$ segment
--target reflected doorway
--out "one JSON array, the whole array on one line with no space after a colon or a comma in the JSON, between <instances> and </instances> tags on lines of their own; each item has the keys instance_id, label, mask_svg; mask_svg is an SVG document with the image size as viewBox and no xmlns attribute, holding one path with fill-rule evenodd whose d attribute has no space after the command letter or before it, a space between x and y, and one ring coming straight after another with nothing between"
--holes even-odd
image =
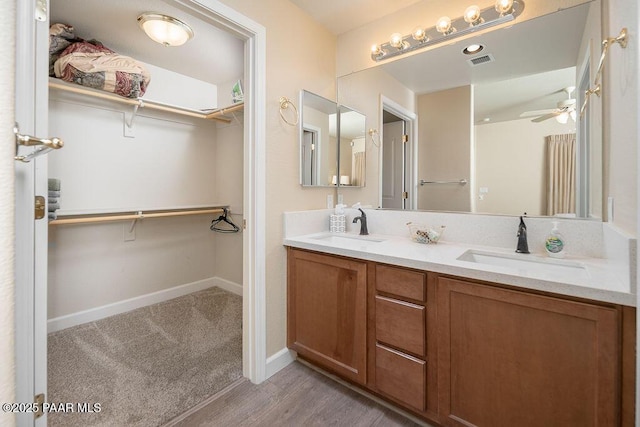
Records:
<instances>
[{"instance_id":1,"label":"reflected doorway","mask_svg":"<svg viewBox=\"0 0 640 427\"><path fill-rule=\"evenodd\" d=\"M380 153L380 208L408 210L416 208L417 185L415 160L417 148L415 133L415 125L416 117L415 113L410 112L382 96L382 129Z\"/></svg>"}]
</instances>

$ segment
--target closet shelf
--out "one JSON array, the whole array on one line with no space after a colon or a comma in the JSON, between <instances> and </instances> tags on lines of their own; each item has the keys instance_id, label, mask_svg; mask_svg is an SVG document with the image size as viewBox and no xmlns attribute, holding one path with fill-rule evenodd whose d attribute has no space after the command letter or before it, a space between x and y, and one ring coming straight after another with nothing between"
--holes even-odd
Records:
<instances>
[{"instance_id":1,"label":"closet shelf","mask_svg":"<svg viewBox=\"0 0 640 427\"><path fill-rule=\"evenodd\" d=\"M192 215L217 214L224 213L227 206L216 206L214 207L209 207L193 209L175 209L155 210L111 213L75 215L60 215L57 219L49 221L49 225L63 225L106 222L138 220L141 219L167 217L185 216Z\"/></svg>"},{"instance_id":2,"label":"closet shelf","mask_svg":"<svg viewBox=\"0 0 640 427\"><path fill-rule=\"evenodd\" d=\"M141 98L125 98L115 94L81 86L76 84L69 83L59 79L50 77L49 80L49 88L112 101L131 106L135 108L146 108L198 118L218 121L226 123L230 123L231 119L224 116L227 114L244 109L244 103L240 103L227 107L204 112L199 110L189 108Z\"/></svg>"}]
</instances>

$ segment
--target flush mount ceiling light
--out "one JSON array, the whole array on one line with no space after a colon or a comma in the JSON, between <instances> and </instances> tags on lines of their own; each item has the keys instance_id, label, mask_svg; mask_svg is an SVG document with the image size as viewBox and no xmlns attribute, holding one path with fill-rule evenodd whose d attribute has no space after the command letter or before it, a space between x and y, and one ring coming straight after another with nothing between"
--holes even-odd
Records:
<instances>
[{"instance_id":1,"label":"flush mount ceiling light","mask_svg":"<svg viewBox=\"0 0 640 427\"><path fill-rule=\"evenodd\" d=\"M480 44L471 44L463 49L462 52L463 53L467 55L473 55L477 53L478 53L484 49L484 46Z\"/></svg>"},{"instance_id":2,"label":"flush mount ceiling light","mask_svg":"<svg viewBox=\"0 0 640 427\"><path fill-rule=\"evenodd\" d=\"M139 25L143 30L152 40L165 46L169 46L173 47L182 45L194 36L194 32L189 25L175 18L169 16L156 13L142 13L137 19Z\"/></svg>"},{"instance_id":3,"label":"flush mount ceiling light","mask_svg":"<svg viewBox=\"0 0 640 427\"><path fill-rule=\"evenodd\" d=\"M411 34L403 36L399 33L394 33L390 41L374 45L371 50L371 59L377 62L416 50L428 46L432 46L459 37L491 27L513 21L521 14L525 6L524 0L496 0L493 5L482 9L475 5L470 6L465 10L463 15L455 19L444 16L439 19L433 27L427 28L419 27ZM480 52L481 48L475 51L470 50L468 54Z\"/></svg>"}]
</instances>

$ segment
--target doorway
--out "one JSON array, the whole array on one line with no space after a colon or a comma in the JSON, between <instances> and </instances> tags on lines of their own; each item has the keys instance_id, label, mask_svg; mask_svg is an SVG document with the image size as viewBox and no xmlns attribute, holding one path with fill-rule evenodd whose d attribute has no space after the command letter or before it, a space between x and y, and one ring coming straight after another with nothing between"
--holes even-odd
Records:
<instances>
[{"instance_id":1,"label":"doorway","mask_svg":"<svg viewBox=\"0 0 640 427\"><path fill-rule=\"evenodd\" d=\"M380 162L381 168L379 188L380 199L379 206L383 208L404 210L415 209L417 197L417 184L415 159L417 158L416 115L385 97L382 97L382 103L381 122L383 126L381 138L382 144L380 151Z\"/></svg>"},{"instance_id":2,"label":"doorway","mask_svg":"<svg viewBox=\"0 0 640 427\"><path fill-rule=\"evenodd\" d=\"M264 97L265 31L261 26L214 0L193 1L185 0L173 2L194 14L199 14L212 24L224 27L245 42L245 62L244 81L246 94L244 120L243 198L245 227L242 239L243 273L242 277L243 299L243 374L255 382L262 382L265 376L264 281L264 181L265 158L264 147ZM32 401L34 396L46 391L46 280L47 223L30 223L23 221L16 226L16 255L19 273L16 274L16 312L18 321L16 327L17 379L17 400ZM48 22L33 22L35 4L21 4L18 13L18 56L17 73L16 119L23 125L23 132L43 136L47 134L47 115L46 111L47 88L45 62L48 40ZM21 199L16 201L16 212L18 218L30 218L26 213L33 210L33 195L47 192L46 181L47 175L46 158L42 157L16 168L16 187L20 189ZM18 418L19 425L45 425L46 416L34 421L31 413ZM23 96L30 93L37 96Z\"/></svg>"}]
</instances>

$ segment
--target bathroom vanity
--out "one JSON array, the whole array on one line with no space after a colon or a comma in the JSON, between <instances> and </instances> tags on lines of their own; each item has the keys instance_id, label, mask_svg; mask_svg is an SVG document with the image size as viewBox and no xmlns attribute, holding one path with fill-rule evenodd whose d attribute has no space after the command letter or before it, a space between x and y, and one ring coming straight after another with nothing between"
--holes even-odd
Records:
<instances>
[{"instance_id":1,"label":"bathroom vanity","mask_svg":"<svg viewBox=\"0 0 640 427\"><path fill-rule=\"evenodd\" d=\"M508 268L467 268L469 248L458 244L418 245L405 237L319 234L285 238L288 254L288 346L302 358L432 423L445 426L634 425L635 339L635 309L628 293L593 288L582 291L578 285L561 286L549 278L517 277L509 284ZM589 280L605 278L594 269L588 270ZM568 261L558 266L575 266ZM475 248L470 254L483 253Z\"/></svg>"}]
</instances>

